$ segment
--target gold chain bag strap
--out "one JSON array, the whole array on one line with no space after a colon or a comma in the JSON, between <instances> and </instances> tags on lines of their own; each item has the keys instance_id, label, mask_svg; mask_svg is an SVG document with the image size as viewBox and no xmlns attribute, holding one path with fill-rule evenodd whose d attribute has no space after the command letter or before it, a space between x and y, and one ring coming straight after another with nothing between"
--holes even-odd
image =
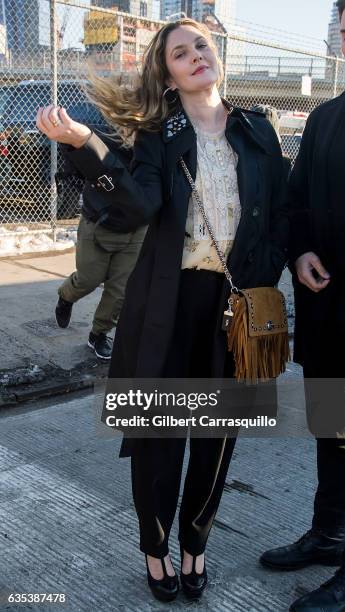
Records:
<instances>
[{"instance_id":1,"label":"gold chain bag strap","mask_svg":"<svg viewBox=\"0 0 345 612\"><path fill-rule=\"evenodd\" d=\"M224 256L216 240L198 192L188 169L182 157L180 157L180 162L192 190L193 195L197 203L226 276L231 288L231 292L228 301L228 309L224 312L223 323L223 330L227 332L228 340L228 350L233 352L235 364L235 378L239 380L245 380L253 382L275 378L285 371L287 362L290 356L289 351L287 314L284 295L277 289L272 287L261 287L249 289L239 289L234 285Z\"/></svg>"}]
</instances>

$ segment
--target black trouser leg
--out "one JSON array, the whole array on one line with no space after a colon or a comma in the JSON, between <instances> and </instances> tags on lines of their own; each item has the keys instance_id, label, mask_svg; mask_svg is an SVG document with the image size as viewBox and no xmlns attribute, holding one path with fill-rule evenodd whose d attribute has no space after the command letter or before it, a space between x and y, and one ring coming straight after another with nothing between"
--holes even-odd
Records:
<instances>
[{"instance_id":1,"label":"black trouser leg","mask_svg":"<svg viewBox=\"0 0 345 612\"><path fill-rule=\"evenodd\" d=\"M179 539L184 549L192 555L198 555L204 552L211 527L220 503L229 465L233 452L236 440L235 438L214 438L210 439L200 438L190 438L190 455L188 468L185 481L182 502L179 515Z\"/></svg>"},{"instance_id":2,"label":"black trouser leg","mask_svg":"<svg viewBox=\"0 0 345 612\"><path fill-rule=\"evenodd\" d=\"M138 515L140 532L140 551L161 559L169 553L168 541L176 510L178 501L186 439L144 439L140 450L131 457L132 475L132 487L135 506ZM220 502L229 465L235 444L235 438L191 438L190 443L190 455L179 517L179 538L185 550L191 554L198 555L204 551L209 533Z\"/></svg>"},{"instance_id":3,"label":"black trouser leg","mask_svg":"<svg viewBox=\"0 0 345 612\"><path fill-rule=\"evenodd\" d=\"M145 553L158 558L163 558L169 553L168 541L171 528L177 508L184 454L186 442L186 438L150 438L142 440L139 451L131 456L132 480L132 488L135 507L138 515L140 534L140 550Z\"/></svg>"},{"instance_id":4,"label":"black trouser leg","mask_svg":"<svg viewBox=\"0 0 345 612\"><path fill-rule=\"evenodd\" d=\"M345 439L333 438L318 438L317 443L318 490L315 497L313 526L322 529L327 529L327 531L338 531L340 527L345 533Z\"/></svg>"},{"instance_id":5,"label":"black trouser leg","mask_svg":"<svg viewBox=\"0 0 345 612\"><path fill-rule=\"evenodd\" d=\"M140 530L140 550L153 556L163 558L168 552L168 540L177 507L186 439L162 439L143 439L138 450L132 457L132 478L134 502L138 514ZM223 276L215 272L199 271L182 271L180 283L175 325L164 369L163 376L167 378L211 378L212 374L213 348L220 297L223 284ZM222 439L191 439L189 466L180 515L180 520L183 525L180 534L188 552L196 554L204 550L211 525L219 504L235 440L230 438L222 449ZM232 376L232 360L228 358L226 364L226 376ZM224 355L226 350L226 338L224 334Z\"/></svg>"},{"instance_id":6,"label":"black trouser leg","mask_svg":"<svg viewBox=\"0 0 345 612\"><path fill-rule=\"evenodd\" d=\"M343 369L343 360L336 351L324 351L320 356L319 362L312 367L304 368L307 415L311 430L317 438L317 462L318 486L314 502L314 508L313 527L327 531L331 535L345 535L345 439L336 437L336 432L344 430L342 389ZM318 380L322 386L323 377L326 391L324 398L320 399ZM318 437L329 431L329 437Z\"/></svg>"}]
</instances>

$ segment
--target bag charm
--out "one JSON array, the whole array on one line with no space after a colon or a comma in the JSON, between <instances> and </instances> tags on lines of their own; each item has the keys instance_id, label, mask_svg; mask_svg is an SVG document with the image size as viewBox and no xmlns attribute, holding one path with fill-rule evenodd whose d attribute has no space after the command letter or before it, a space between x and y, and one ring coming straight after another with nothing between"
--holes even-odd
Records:
<instances>
[{"instance_id":1,"label":"bag charm","mask_svg":"<svg viewBox=\"0 0 345 612\"><path fill-rule=\"evenodd\" d=\"M222 330L226 332L228 332L232 323L233 319L234 313L232 308L233 304L232 296L231 295L228 301L228 309L224 311L222 325Z\"/></svg>"}]
</instances>

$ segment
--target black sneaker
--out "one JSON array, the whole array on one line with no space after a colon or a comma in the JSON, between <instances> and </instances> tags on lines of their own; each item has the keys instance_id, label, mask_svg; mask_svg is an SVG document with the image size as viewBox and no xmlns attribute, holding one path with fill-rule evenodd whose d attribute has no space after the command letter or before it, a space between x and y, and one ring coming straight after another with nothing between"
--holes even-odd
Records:
<instances>
[{"instance_id":1,"label":"black sneaker","mask_svg":"<svg viewBox=\"0 0 345 612\"><path fill-rule=\"evenodd\" d=\"M70 322L73 304L73 303L65 300L61 297L59 297L55 310L55 315L57 324L61 328L67 328Z\"/></svg>"},{"instance_id":2,"label":"black sneaker","mask_svg":"<svg viewBox=\"0 0 345 612\"><path fill-rule=\"evenodd\" d=\"M113 340L104 333L97 334L97 335L92 332L90 332L89 336L88 345L95 353L98 358L106 360L109 360L111 357L113 345Z\"/></svg>"}]
</instances>

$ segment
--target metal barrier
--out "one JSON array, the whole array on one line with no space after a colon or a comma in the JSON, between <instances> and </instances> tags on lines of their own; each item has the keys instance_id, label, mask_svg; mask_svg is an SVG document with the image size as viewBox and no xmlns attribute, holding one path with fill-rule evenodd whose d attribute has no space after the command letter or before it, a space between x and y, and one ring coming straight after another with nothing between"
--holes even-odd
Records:
<instances>
[{"instance_id":1,"label":"metal barrier","mask_svg":"<svg viewBox=\"0 0 345 612\"><path fill-rule=\"evenodd\" d=\"M94 127L104 128L103 120L99 112L86 101L83 89L89 66L103 75L116 73L131 77L138 69L143 51L155 33L164 22L147 18L147 3L137 1L138 16L76 0L48 0L44 2L32 2L28 0L0 0L0 236L9 230L16 234L32 232L55 232L64 219L74 219L79 215L83 182L79 177L72 177L56 183L53 175L62 168L62 158L55 143L51 143L36 130L35 120L37 109L52 102L65 106L73 118ZM211 20L209 25L224 64L225 73L222 94L235 104L248 108L259 103L270 104L277 108L281 117L282 150L294 160L298 151L304 120L303 113L308 114L321 103L341 93L344 87L345 75L345 60L324 55L317 51L310 51L248 36L243 26L225 34L223 29ZM94 0L97 4L107 4Z\"/></svg>"}]
</instances>

